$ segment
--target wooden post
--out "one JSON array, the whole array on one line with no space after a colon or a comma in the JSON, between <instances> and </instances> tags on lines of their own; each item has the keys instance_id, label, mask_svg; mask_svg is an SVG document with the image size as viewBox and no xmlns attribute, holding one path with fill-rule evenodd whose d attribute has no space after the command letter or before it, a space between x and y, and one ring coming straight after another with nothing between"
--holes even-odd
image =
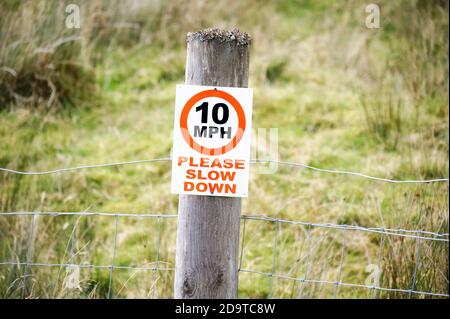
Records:
<instances>
[{"instance_id":1,"label":"wooden post","mask_svg":"<svg viewBox=\"0 0 450 319\"><path fill-rule=\"evenodd\" d=\"M241 204L241 198L188 195L180 195L179 202L176 253L176 265L174 291L174 297L186 299L207 298L237 298L238 274L238 258ZM185 84L233 87L248 87L249 53L250 38L247 33L242 33L237 30L229 31L209 29L187 34L187 57L185 77Z\"/></svg>"}]
</instances>

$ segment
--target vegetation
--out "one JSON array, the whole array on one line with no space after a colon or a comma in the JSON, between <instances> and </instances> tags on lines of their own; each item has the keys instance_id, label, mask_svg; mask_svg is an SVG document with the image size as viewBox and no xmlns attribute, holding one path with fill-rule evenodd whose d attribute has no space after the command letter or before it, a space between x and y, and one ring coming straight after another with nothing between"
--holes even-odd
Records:
<instances>
[{"instance_id":1,"label":"vegetation","mask_svg":"<svg viewBox=\"0 0 450 319\"><path fill-rule=\"evenodd\" d=\"M185 33L208 27L238 28L253 35L249 84L254 90L254 128L278 128L279 158L325 168L350 170L388 178L409 179L449 177L448 48L448 1L381 1L381 29L367 29L365 25L365 1L207 1L29 1L7 0L0 5L0 166L20 170L42 170L80 165L162 157L170 155L175 84L184 82ZM279 167L275 174L257 174L259 166L252 167L249 198L243 201L243 213L311 222L348 224L372 227L416 229L448 234L448 184L386 184L360 178ZM0 211L75 211L172 214L177 212L178 196L170 194L170 163L153 163L38 176L25 176L0 172ZM0 216L0 260L110 265L115 231L115 217L38 216ZM0 265L0 296L7 298L105 298L109 291L110 270L70 267L32 267ZM381 286L410 290L416 258L420 261L415 289L448 294L448 243L422 243L421 254L417 257L417 241L389 235L382 243ZM159 267L174 267L176 219L117 218L117 252L114 265L154 266L158 255ZM173 271L113 270L111 297L172 297ZM272 297L333 297L335 286L295 283L281 279L272 279L256 274L240 273L239 296L265 298L272 292ZM377 263L381 236L358 232L348 232L341 282L364 283L368 275L367 266ZM283 225L277 232L276 273L302 278L306 270L308 227ZM342 231L312 228L309 278L336 281L341 253ZM247 221L242 268L271 273L275 228L272 222ZM81 29L65 28L65 5L75 2L81 7ZM338 298L370 298L371 290L340 286ZM375 297L410 297L407 293L376 292ZM158 228L162 238L158 251ZM29 235L34 221L34 237Z\"/></svg>"}]
</instances>

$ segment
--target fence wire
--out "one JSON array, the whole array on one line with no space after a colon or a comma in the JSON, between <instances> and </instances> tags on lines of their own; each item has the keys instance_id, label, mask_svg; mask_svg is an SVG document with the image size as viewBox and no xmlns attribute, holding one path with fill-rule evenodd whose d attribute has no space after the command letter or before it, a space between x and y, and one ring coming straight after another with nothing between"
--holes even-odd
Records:
<instances>
[{"instance_id":1,"label":"fence wire","mask_svg":"<svg viewBox=\"0 0 450 319\"><path fill-rule=\"evenodd\" d=\"M432 286L429 290L416 289L420 272L429 271L428 267L421 267L421 262L424 252L424 244L428 244L428 256L432 256L442 244L448 253L449 233L437 233L428 231L356 226L357 225L311 223L257 215L242 215L241 220L241 241L239 257L239 286L241 290L246 291L245 282L240 281L245 274L262 276L268 280L267 298L279 297L279 287L274 280L288 281L300 285L295 294L290 295L295 298L310 298L317 295L308 292L308 286L331 287L333 298L338 298L342 287L364 289L374 299L379 292L402 294L406 297L449 297L448 291L434 291ZM108 271L108 285L106 294L108 298L118 297L113 295L114 275L116 270L143 271L153 272L150 297L156 297L156 287L158 283L157 272L171 272L175 270L173 261L161 260L161 246L163 240L161 222L166 219L176 219L177 214L145 214L90 212L0 212L0 217L9 219L27 216L31 218L27 240L27 249L24 260L12 249L9 260L0 261L0 275L6 276L6 267L10 266L23 269L23 274L13 280L22 282L22 297L28 297L29 281L33 276L32 268L52 267L58 269L96 269ZM79 252L73 251L62 262L50 263L33 260L35 246L33 244L39 236L36 232L37 217L46 216L57 218L65 216L82 217L104 217L112 223L113 247L108 264L76 263L74 258ZM345 264L352 240L356 233L373 235L379 243L375 265L382 265L384 243L397 239L414 241L416 247L414 253L403 257L413 264L413 274L408 287L398 287L399 284L383 285L379 282L380 273L372 283L343 280L344 272L348 273ZM117 258L119 252L118 238L120 234L117 226L123 218L156 220L156 256L152 262L138 265L118 263ZM273 235L272 242L267 244L272 251L271 265L260 265L254 260L255 254L252 247L255 239L247 234L250 221L258 223L258 229L263 229L262 223L267 223L273 226ZM306 251L305 256L290 264L280 259L281 253L289 237L295 237L295 231L288 226L301 227L301 231L306 232L305 239L293 240L288 249L295 249L299 246ZM330 241L337 251L336 256L330 259L316 260L317 243L325 239ZM320 276L313 271L321 262L323 269L334 268L333 279L323 278L327 271L322 270ZM320 240L312 240L318 230L330 230L336 232L336 236L331 235L321 236ZM300 276L291 270L300 264L305 269ZM432 269L437 273L446 273L448 269ZM74 240L74 231L72 230L70 241ZM2 242L6 245L6 239L2 233Z\"/></svg>"},{"instance_id":2,"label":"fence wire","mask_svg":"<svg viewBox=\"0 0 450 319\"><path fill-rule=\"evenodd\" d=\"M426 183L449 182L449 178L420 179L410 180L399 180L373 176L361 173L344 170L330 169L325 169L316 167L302 163L282 161L267 159L253 159L249 161L253 164L263 163L268 164L273 164L296 168L303 168L323 173L329 173L334 174L355 176L377 181L400 184L398 183ZM170 162L173 160L169 157L163 157L161 158L127 161L121 162L86 165L43 171L22 171L0 167L0 171L22 175L44 175L89 169L119 166L140 164L160 162Z\"/></svg>"}]
</instances>

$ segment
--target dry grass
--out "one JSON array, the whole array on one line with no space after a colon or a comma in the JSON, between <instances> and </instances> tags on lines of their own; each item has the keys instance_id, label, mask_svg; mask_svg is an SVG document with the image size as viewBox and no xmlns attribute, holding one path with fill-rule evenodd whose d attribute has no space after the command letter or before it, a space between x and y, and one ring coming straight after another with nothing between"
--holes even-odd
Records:
<instances>
[{"instance_id":1,"label":"dry grass","mask_svg":"<svg viewBox=\"0 0 450 319\"><path fill-rule=\"evenodd\" d=\"M64 28L64 2L8 0L0 13L0 166L23 170L43 170L49 168L164 156L169 153L175 83L183 82L186 33L207 27L239 28L250 33L254 43L251 54L250 85L255 91L253 127L278 127L280 158L328 168L345 169L401 179L448 177L448 29L447 2L403 1L382 3L382 30L369 30L364 27L364 2L290 1L194 1L143 2L117 1L80 1L84 25L80 30ZM251 175L249 198L244 201L243 212L248 215L262 214L294 220L425 230L448 233L448 185L387 185L355 178L320 174L280 167L274 175ZM170 167L168 163L86 171L70 174L37 177L0 174L0 211L89 211L174 213L177 209L177 196L169 195ZM35 237L29 240L31 218L0 216L0 260L64 263L72 259L77 263L110 265L115 222L111 218L91 217L40 217L35 220ZM0 266L0 295L9 298L103 298L108 295L109 269L91 269ZM118 225L117 265L152 265L156 261L157 225L155 220L123 218ZM410 289L417 251L417 241L386 237L383 246L381 285ZM112 297L171 297L173 272L113 270ZM274 297L333 297L334 286L301 284L241 273L239 288L241 297L268 297L271 285ZM308 232L305 227L282 226L278 238L277 273L301 277L306 270ZM377 262L380 237L354 232L346 244L342 282L364 283L367 277L366 267ZM448 293L448 244L431 244L422 242L416 289ZM342 232L313 229L310 278L334 281L337 277ZM274 234L273 223L248 221L244 268L271 272ZM162 226L162 240L159 261L169 266L174 266L175 221L167 220ZM338 297L371 297L371 291L340 287ZM376 297L410 297L406 294L383 293ZM39 48L52 48L54 52L40 53ZM79 279L74 287L70 284L75 275Z\"/></svg>"}]
</instances>

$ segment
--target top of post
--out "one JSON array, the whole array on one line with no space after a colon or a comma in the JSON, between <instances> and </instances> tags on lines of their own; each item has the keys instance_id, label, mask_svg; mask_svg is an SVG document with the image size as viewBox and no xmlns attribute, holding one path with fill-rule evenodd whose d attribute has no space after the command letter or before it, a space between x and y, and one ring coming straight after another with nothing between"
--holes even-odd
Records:
<instances>
[{"instance_id":1,"label":"top of post","mask_svg":"<svg viewBox=\"0 0 450 319\"><path fill-rule=\"evenodd\" d=\"M245 32L240 32L237 28L230 31L221 29L213 28L206 29L194 32L189 32L187 35L187 43L193 40L208 41L231 42L235 42L239 46L247 46L251 44L251 39L250 35Z\"/></svg>"}]
</instances>

